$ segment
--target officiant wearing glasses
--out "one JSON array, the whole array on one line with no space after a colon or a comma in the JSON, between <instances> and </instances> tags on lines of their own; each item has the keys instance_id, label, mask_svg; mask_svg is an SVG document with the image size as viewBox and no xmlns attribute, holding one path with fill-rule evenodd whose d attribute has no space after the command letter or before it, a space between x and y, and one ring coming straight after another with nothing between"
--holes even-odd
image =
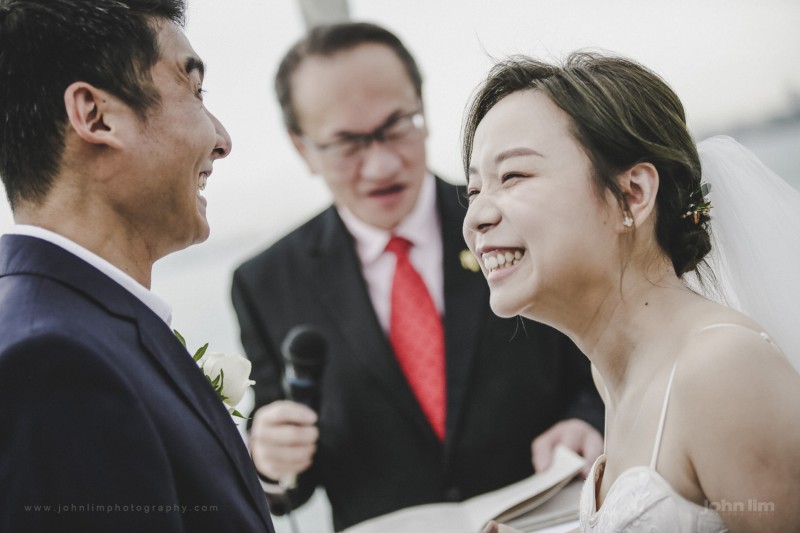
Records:
<instances>
[{"instance_id":1,"label":"officiant wearing glasses","mask_svg":"<svg viewBox=\"0 0 800 533\"><path fill-rule=\"evenodd\" d=\"M466 209L461 189L434 176L426 165L426 127L421 74L406 47L389 30L367 23L347 23L315 28L286 53L276 75L276 91L290 139L312 173L322 176L332 195L334 204L241 266L234 274L232 294L241 329L242 343L254 367L256 407L250 434L251 453L273 503L282 504L280 480L299 473L297 485L286 494L294 507L306 501L318 485L326 488L336 530L403 507L433 502L461 500L514 482L547 465L554 445L562 441L592 462L602 449L602 407L584 358L566 337L536 322L496 318L489 308L487 286L460 233ZM280 345L297 324L318 328L327 342L328 360L322 377L320 413L286 400L282 385L284 369Z\"/></svg>"}]
</instances>

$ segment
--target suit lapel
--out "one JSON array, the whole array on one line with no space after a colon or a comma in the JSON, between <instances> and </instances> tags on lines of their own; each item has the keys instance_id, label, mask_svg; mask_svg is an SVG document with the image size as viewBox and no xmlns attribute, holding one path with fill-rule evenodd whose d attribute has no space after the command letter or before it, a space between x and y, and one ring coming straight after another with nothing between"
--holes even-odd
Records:
<instances>
[{"instance_id":1,"label":"suit lapel","mask_svg":"<svg viewBox=\"0 0 800 533\"><path fill-rule=\"evenodd\" d=\"M323 229L317 241L309 249L309 279L330 319L342 333L349 347L348 352L381 387L432 441L437 440L406 380L374 312L360 268L352 239L333 207L323 214ZM447 441L451 443L458 430L461 411L478 348L477 344L487 311L486 306L488 287L481 273L471 271L462 266L460 254L467 248L463 240L462 225L466 209L461 203L457 188L437 179L437 208L440 214L443 248L445 307L445 332L447 391Z\"/></svg>"},{"instance_id":2,"label":"suit lapel","mask_svg":"<svg viewBox=\"0 0 800 533\"><path fill-rule=\"evenodd\" d=\"M49 242L27 236L7 235L0 238L0 275L15 274L34 274L47 277L70 286L101 306L113 315L136 323L141 342L146 351L166 372L174 386L179 390L189 407L209 428L229 455L261 515L266 527L270 530L266 502L255 475L253 466L242 441L222 403L190 356L165 323L138 299L110 278L76 256Z\"/></svg>"},{"instance_id":3,"label":"suit lapel","mask_svg":"<svg viewBox=\"0 0 800 533\"><path fill-rule=\"evenodd\" d=\"M479 345L480 333L486 317L485 303L487 298L488 287L481 272L473 272L462 265L461 255L467 248L464 242L462 228L466 208L462 205L457 188L437 179L437 204L440 214L443 248L445 308L445 334L447 385L447 425L448 443L452 443L457 434L464 401Z\"/></svg>"},{"instance_id":4,"label":"suit lapel","mask_svg":"<svg viewBox=\"0 0 800 533\"><path fill-rule=\"evenodd\" d=\"M341 351L350 355L355 363L361 366L367 374L371 375L379 386L414 422L422 432L435 441L436 438L415 398L411 389L397 362L390 344L377 318L369 296L352 239L333 207L323 214L322 231L317 242L310 247L308 263L310 270L307 276L331 321L344 338L349 349Z\"/></svg>"},{"instance_id":5,"label":"suit lapel","mask_svg":"<svg viewBox=\"0 0 800 533\"><path fill-rule=\"evenodd\" d=\"M254 467L239 433L223 403L208 383L202 372L168 327L148 309L142 309L138 316L140 340L149 353L167 373L174 384L180 391L191 408L212 432L228 454L235 466L239 476L247 488L253 503L259 510L265 525L269 529L268 511L265 498L255 475Z\"/></svg>"}]
</instances>

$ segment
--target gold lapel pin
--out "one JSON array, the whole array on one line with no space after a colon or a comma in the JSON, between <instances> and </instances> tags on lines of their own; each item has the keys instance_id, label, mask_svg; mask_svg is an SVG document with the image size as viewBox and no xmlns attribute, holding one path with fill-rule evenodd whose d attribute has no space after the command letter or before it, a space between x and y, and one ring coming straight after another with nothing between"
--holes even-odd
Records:
<instances>
[{"instance_id":1,"label":"gold lapel pin","mask_svg":"<svg viewBox=\"0 0 800 533\"><path fill-rule=\"evenodd\" d=\"M480 266L476 257L472 253L469 249L465 249L460 252L459 256L461 265L464 269L472 272L476 272L480 271Z\"/></svg>"}]
</instances>

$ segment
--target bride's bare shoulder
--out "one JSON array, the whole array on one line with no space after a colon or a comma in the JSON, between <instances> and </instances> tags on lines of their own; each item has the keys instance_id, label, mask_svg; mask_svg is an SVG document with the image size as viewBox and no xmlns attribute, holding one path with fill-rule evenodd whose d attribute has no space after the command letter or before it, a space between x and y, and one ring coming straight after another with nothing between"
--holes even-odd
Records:
<instances>
[{"instance_id":1,"label":"bride's bare shoulder","mask_svg":"<svg viewBox=\"0 0 800 533\"><path fill-rule=\"evenodd\" d=\"M715 376L723 383L733 380L753 378L751 372L758 370L760 374L770 374L774 372L782 372L791 367L788 360L770 336L756 323L746 318L707 324L692 331L686 338L678 358L683 375L711 377ZM704 379L704 386L709 383Z\"/></svg>"},{"instance_id":2,"label":"bride's bare shoulder","mask_svg":"<svg viewBox=\"0 0 800 533\"><path fill-rule=\"evenodd\" d=\"M686 458L707 500L714 501L745 501L756 496L762 501L771 501L783 514L775 519L792 520L786 512L800 487L800 464L796 459L800 436L800 375L764 331L749 319L734 314L698 327L686 336L687 341L681 350L669 405L672 418L672 438L682 443Z\"/></svg>"},{"instance_id":3,"label":"bride's bare shoulder","mask_svg":"<svg viewBox=\"0 0 800 533\"><path fill-rule=\"evenodd\" d=\"M678 357L678 378L676 382L676 393L689 400L687 406L700 404L723 411L738 410L743 414L770 407L769 403L782 400L800 402L800 375L768 334L753 320L735 311L724 311L693 327L686 336ZM785 391L786 395L764 394L766 392Z\"/></svg>"}]
</instances>

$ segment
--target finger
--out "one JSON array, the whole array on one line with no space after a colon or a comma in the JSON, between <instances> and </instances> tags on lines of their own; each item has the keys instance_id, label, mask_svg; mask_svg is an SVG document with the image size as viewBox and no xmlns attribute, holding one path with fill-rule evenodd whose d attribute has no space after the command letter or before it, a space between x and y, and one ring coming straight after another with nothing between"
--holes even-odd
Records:
<instances>
[{"instance_id":1,"label":"finger","mask_svg":"<svg viewBox=\"0 0 800 533\"><path fill-rule=\"evenodd\" d=\"M274 454L265 457L263 462L271 463L273 468L286 472L297 472L305 469L311 465L316 448L314 447L301 447L297 448L289 448L278 450Z\"/></svg>"},{"instance_id":2,"label":"finger","mask_svg":"<svg viewBox=\"0 0 800 533\"><path fill-rule=\"evenodd\" d=\"M316 449L316 445L286 446L263 445L256 442L251 447L251 455L258 470L263 474L273 479L280 479L284 474L302 472L311 466Z\"/></svg>"},{"instance_id":3,"label":"finger","mask_svg":"<svg viewBox=\"0 0 800 533\"><path fill-rule=\"evenodd\" d=\"M532 457L534 469L537 473L548 468L552 461L553 450L557 441L556 429L552 428L541 435L532 442Z\"/></svg>"},{"instance_id":4,"label":"finger","mask_svg":"<svg viewBox=\"0 0 800 533\"><path fill-rule=\"evenodd\" d=\"M495 521L491 521L486 524L486 525L482 531L482 533L498 533L498 525Z\"/></svg>"},{"instance_id":5,"label":"finger","mask_svg":"<svg viewBox=\"0 0 800 533\"><path fill-rule=\"evenodd\" d=\"M523 533L518 530L504 524L500 524L494 521L490 521L486 525L482 531L482 533Z\"/></svg>"},{"instance_id":6,"label":"finger","mask_svg":"<svg viewBox=\"0 0 800 533\"><path fill-rule=\"evenodd\" d=\"M280 400L262 407L255 412L253 423L253 427L268 425L292 424L301 425L312 425L317 423L317 414L311 409L301 404L285 400Z\"/></svg>"},{"instance_id":7,"label":"finger","mask_svg":"<svg viewBox=\"0 0 800 533\"><path fill-rule=\"evenodd\" d=\"M277 462L266 460L260 457L254 456L253 461L256 468L262 475L274 480L278 480L289 474L298 474L308 469L313 463L312 457L304 460L300 460L287 462Z\"/></svg>"},{"instance_id":8,"label":"finger","mask_svg":"<svg viewBox=\"0 0 800 533\"><path fill-rule=\"evenodd\" d=\"M301 446L315 444L319 437L319 429L315 426L301 426L289 424L266 426L255 429L251 432L251 440L262 445L280 447Z\"/></svg>"},{"instance_id":9,"label":"finger","mask_svg":"<svg viewBox=\"0 0 800 533\"><path fill-rule=\"evenodd\" d=\"M603 438L597 431L593 431L586 437L584 447L584 452L583 456L590 461L594 461L603 452L604 444Z\"/></svg>"},{"instance_id":10,"label":"finger","mask_svg":"<svg viewBox=\"0 0 800 533\"><path fill-rule=\"evenodd\" d=\"M561 423L560 426L559 438L553 443L553 447L560 443L575 452L582 455L586 444L586 438L590 431L595 431L588 424L581 420L571 419Z\"/></svg>"}]
</instances>

